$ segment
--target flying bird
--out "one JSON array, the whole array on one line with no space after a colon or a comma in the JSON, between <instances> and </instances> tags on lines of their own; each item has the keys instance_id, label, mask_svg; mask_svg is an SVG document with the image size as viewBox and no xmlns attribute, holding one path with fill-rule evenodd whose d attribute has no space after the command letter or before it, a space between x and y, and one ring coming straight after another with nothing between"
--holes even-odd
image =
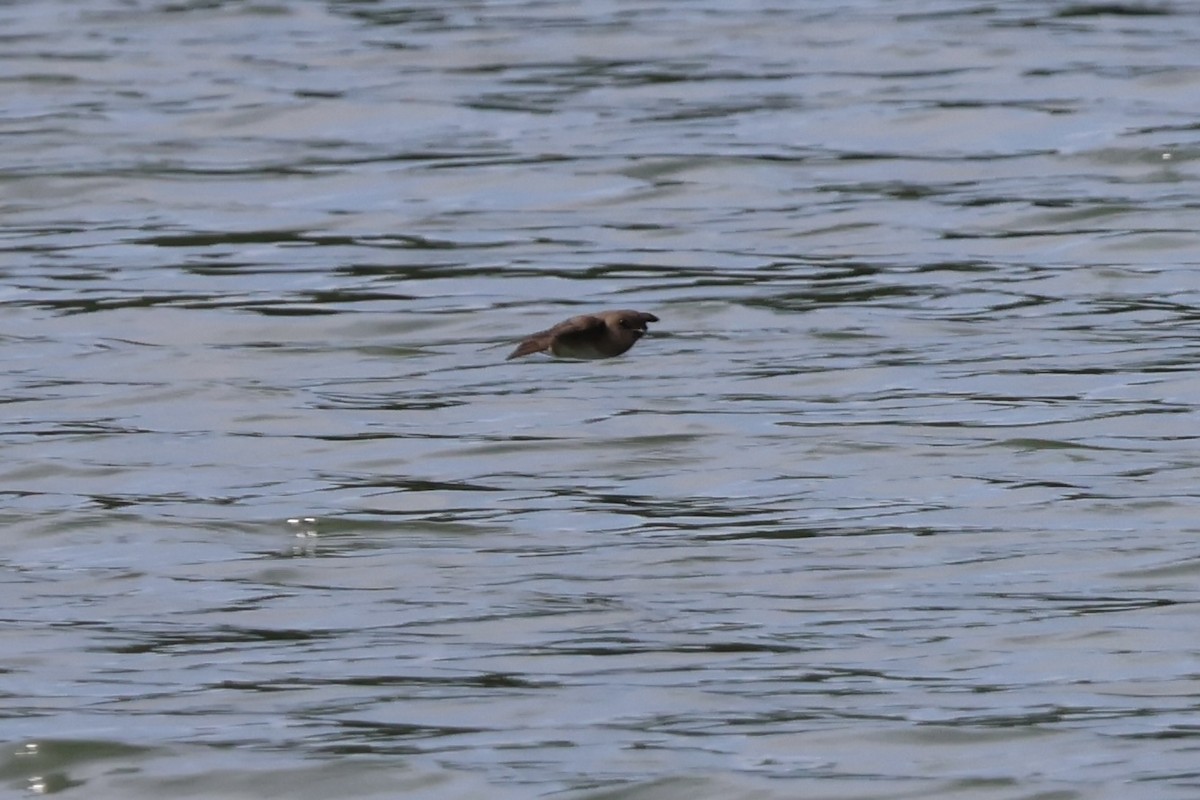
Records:
<instances>
[{"instance_id":1,"label":"flying bird","mask_svg":"<svg viewBox=\"0 0 1200 800\"><path fill-rule=\"evenodd\" d=\"M535 333L523 340L507 358L509 360L537 352L548 352L558 357L576 359L598 359L614 357L626 353L647 331L647 323L660 321L654 314L630 310L613 310L573 317L546 330Z\"/></svg>"}]
</instances>

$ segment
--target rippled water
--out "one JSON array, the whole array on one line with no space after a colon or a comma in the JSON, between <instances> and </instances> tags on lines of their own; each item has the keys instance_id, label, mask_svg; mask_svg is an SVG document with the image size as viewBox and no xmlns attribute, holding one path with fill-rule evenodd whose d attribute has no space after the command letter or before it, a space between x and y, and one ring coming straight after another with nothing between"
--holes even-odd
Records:
<instances>
[{"instance_id":1,"label":"rippled water","mask_svg":"<svg viewBox=\"0 0 1200 800\"><path fill-rule=\"evenodd\" d=\"M40 2L0 4L1 403L0 784L9 793L90 797L561 797L579 800L854 798L1194 798L1200 790L1198 435L1200 296L1200 10L1188 3L738 2ZM514 340L585 309L646 309L663 320L625 357L603 362L503 361Z\"/></svg>"}]
</instances>

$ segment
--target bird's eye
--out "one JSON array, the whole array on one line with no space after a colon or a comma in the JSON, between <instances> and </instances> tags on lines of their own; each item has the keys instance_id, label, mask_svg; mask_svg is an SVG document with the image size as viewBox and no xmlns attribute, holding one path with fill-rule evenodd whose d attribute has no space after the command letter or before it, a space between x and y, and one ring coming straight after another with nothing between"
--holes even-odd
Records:
<instances>
[{"instance_id":1,"label":"bird's eye","mask_svg":"<svg viewBox=\"0 0 1200 800\"><path fill-rule=\"evenodd\" d=\"M629 328L629 320L625 319L619 320L619 327L627 329Z\"/></svg>"}]
</instances>

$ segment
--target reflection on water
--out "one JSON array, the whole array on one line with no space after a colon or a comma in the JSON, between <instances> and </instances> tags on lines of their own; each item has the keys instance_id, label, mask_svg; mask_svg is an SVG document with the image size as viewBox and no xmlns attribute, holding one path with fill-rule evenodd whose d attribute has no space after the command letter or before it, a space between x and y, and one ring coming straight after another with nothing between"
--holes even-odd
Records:
<instances>
[{"instance_id":1,"label":"reflection on water","mask_svg":"<svg viewBox=\"0 0 1200 800\"><path fill-rule=\"evenodd\" d=\"M0 781L13 792L99 796L615 797L1069 797L1194 797L1195 485L1197 283L1194 178L1197 13L1185 5L947 4L577 3L10 4L0 9L6 40L0 197L3 497L4 737ZM628 356L603 362L503 361L517 339L584 309L642 307L663 320Z\"/></svg>"}]
</instances>

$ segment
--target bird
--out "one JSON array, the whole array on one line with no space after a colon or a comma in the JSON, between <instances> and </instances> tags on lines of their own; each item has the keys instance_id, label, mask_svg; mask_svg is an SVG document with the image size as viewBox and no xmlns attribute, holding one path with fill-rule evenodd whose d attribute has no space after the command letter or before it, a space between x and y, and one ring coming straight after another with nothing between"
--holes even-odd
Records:
<instances>
[{"instance_id":1,"label":"bird","mask_svg":"<svg viewBox=\"0 0 1200 800\"><path fill-rule=\"evenodd\" d=\"M599 359L615 357L628 351L647 331L647 322L659 322L658 317L649 313L630 310L611 310L573 317L550 328L533 334L524 339L505 360L509 360L538 352L548 352L558 357L574 359Z\"/></svg>"}]
</instances>

